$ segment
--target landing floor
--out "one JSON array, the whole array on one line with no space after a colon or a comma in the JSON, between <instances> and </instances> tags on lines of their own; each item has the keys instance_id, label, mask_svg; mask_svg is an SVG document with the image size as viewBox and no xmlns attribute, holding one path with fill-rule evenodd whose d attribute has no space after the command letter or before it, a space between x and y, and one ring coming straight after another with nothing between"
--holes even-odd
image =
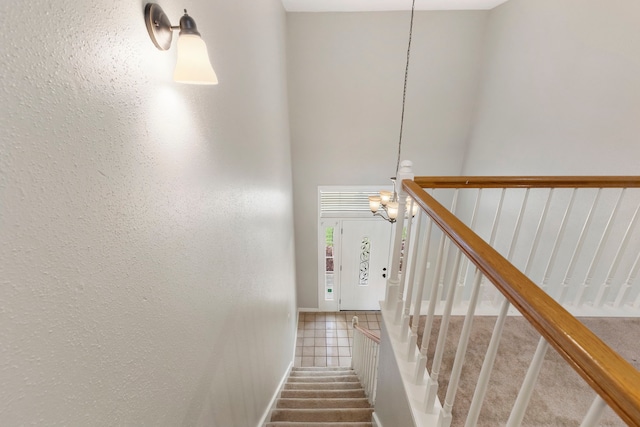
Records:
<instances>
[{"instance_id":1,"label":"landing floor","mask_svg":"<svg viewBox=\"0 0 640 427\"><path fill-rule=\"evenodd\" d=\"M353 330L351 324L352 316L357 316L361 327L368 329L378 335L380 334L381 315L379 311L344 311L340 312L305 312L299 314L294 367L307 367L314 366L319 367L334 366L349 367L351 363L351 349L353 342Z\"/></svg>"}]
</instances>

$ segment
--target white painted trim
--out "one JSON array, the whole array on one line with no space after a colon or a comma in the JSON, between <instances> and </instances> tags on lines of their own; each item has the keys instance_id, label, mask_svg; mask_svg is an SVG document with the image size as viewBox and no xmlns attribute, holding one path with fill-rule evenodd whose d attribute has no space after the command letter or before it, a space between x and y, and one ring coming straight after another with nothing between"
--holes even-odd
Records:
<instances>
[{"instance_id":1,"label":"white painted trim","mask_svg":"<svg viewBox=\"0 0 640 427\"><path fill-rule=\"evenodd\" d=\"M275 407L276 403L285 384L293 367L294 364L292 360L289 365L287 369L271 399L270 402L256 427L264 427L269 420L268 419L270 416L272 411Z\"/></svg>"},{"instance_id":2,"label":"white painted trim","mask_svg":"<svg viewBox=\"0 0 640 427\"><path fill-rule=\"evenodd\" d=\"M381 309L384 326L387 332L396 363L400 372L402 382L408 401L414 423L418 427L427 427L437 425L439 411L442 407L438 396L435 400L436 410L432 413L427 413L423 407L424 399L426 392L426 384L415 384L413 380L416 370L417 358L415 354L412 362L408 362L408 349L405 341L401 341L401 325L396 325L393 320L395 317L395 310L386 308L384 302L381 302ZM418 353L417 346L413 351Z\"/></svg>"},{"instance_id":3,"label":"white painted trim","mask_svg":"<svg viewBox=\"0 0 640 427\"><path fill-rule=\"evenodd\" d=\"M374 411L372 414L372 421L373 427L384 427L380 420L379 419L376 412Z\"/></svg>"},{"instance_id":4,"label":"white painted trim","mask_svg":"<svg viewBox=\"0 0 640 427\"><path fill-rule=\"evenodd\" d=\"M317 308L298 308L298 314L302 312L318 312L321 311Z\"/></svg>"},{"instance_id":5,"label":"white painted trim","mask_svg":"<svg viewBox=\"0 0 640 427\"><path fill-rule=\"evenodd\" d=\"M325 272L324 246L324 233L322 229L322 222L333 222L335 228L341 228L343 220L380 220L368 212L339 212L322 215L321 198L321 193L332 191L375 193L381 190L393 190L392 186L388 184L381 185L322 185L317 187L317 257L318 267L317 286L318 310L322 312L329 312L340 311L340 289L341 278L339 270L334 271L334 298L331 302L325 300L324 276ZM334 260L341 259L341 234L334 234Z\"/></svg>"}]
</instances>

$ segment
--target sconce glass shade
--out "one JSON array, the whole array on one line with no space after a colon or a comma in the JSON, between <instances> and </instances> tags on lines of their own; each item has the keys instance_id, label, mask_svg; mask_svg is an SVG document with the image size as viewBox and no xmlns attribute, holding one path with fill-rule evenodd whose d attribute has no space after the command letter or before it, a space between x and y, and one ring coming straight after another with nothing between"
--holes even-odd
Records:
<instances>
[{"instance_id":1,"label":"sconce glass shade","mask_svg":"<svg viewBox=\"0 0 640 427\"><path fill-rule=\"evenodd\" d=\"M206 45L199 35L192 34L180 34L178 38L177 47L178 51L176 65L173 77L176 82L193 84L214 85L218 83L217 77L210 62Z\"/></svg>"},{"instance_id":2,"label":"sconce glass shade","mask_svg":"<svg viewBox=\"0 0 640 427\"><path fill-rule=\"evenodd\" d=\"M370 210L374 213L376 213L380 207L381 201L381 197L377 196L369 196L369 202Z\"/></svg>"},{"instance_id":3,"label":"sconce glass shade","mask_svg":"<svg viewBox=\"0 0 640 427\"><path fill-rule=\"evenodd\" d=\"M383 191L380 191L381 203L384 207L385 206L390 202L392 196L392 192L384 190L382 190Z\"/></svg>"},{"instance_id":4,"label":"sconce glass shade","mask_svg":"<svg viewBox=\"0 0 640 427\"><path fill-rule=\"evenodd\" d=\"M398 214L398 209L399 207L398 202L389 202L387 205L387 212L390 219L394 220L397 218Z\"/></svg>"}]
</instances>

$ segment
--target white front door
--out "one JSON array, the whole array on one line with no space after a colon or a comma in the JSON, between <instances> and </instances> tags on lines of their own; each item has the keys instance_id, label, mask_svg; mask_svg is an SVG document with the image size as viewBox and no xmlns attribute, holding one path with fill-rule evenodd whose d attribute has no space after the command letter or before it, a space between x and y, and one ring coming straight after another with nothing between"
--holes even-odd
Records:
<instances>
[{"instance_id":1,"label":"white front door","mask_svg":"<svg viewBox=\"0 0 640 427\"><path fill-rule=\"evenodd\" d=\"M340 259L341 266L340 279L340 291L339 310L380 310L379 301L384 300L386 283L389 271L388 267L390 248L392 225L380 219L371 220L343 220L342 225Z\"/></svg>"}]
</instances>

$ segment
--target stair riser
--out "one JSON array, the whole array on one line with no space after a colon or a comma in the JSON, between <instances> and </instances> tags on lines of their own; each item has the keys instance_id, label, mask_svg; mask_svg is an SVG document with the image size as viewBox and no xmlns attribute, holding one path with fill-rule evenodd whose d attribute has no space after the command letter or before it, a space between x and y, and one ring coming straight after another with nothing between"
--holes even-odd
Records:
<instances>
[{"instance_id":1,"label":"stair riser","mask_svg":"<svg viewBox=\"0 0 640 427\"><path fill-rule=\"evenodd\" d=\"M277 407L282 409L286 408L291 409L307 409L330 408L370 408L369 401L365 398L353 399L344 398L340 399L295 399L280 398L277 404Z\"/></svg>"},{"instance_id":2,"label":"stair riser","mask_svg":"<svg viewBox=\"0 0 640 427\"><path fill-rule=\"evenodd\" d=\"M317 422L370 422L373 411L370 407L366 409L276 409L272 412L271 421Z\"/></svg>"},{"instance_id":3,"label":"stair riser","mask_svg":"<svg viewBox=\"0 0 640 427\"><path fill-rule=\"evenodd\" d=\"M290 377L288 380L289 383L296 382L353 382L358 383L359 381L358 376L315 376L309 377L305 376L295 377Z\"/></svg>"},{"instance_id":4,"label":"stair riser","mask_svg":"<svg viewBox=\"0 0 640 427\"><path fill-rule=\"evenodd\" d=\"M291 372L290 377L304 376L346 376L357 375L352 370L336 371L318 371L310 370L308 371L295 371Z\"/></svg>"},{"instance_id":5,"label":"stair riser","mask_svg":"<svg viewBox=\"0 0 640 427\"><path fill-rule=\"evenodd\" d=\"M283 386L285 390L335 390L352 389L361 388L359 383L329 382L331 383L287 383Z\"/></svg>"},{"instance_id":6,"label":"stair riser","mask_svg":"<svg viewBox=\"0 0 640 427\"><path fill-rule=\"evenodd\" d=\"M292 372L305 371L353 371L353 369L348 367L333 367L329 368L325 367L294 367L293 369L292 367Z\"/></svg>"}]
</instances>

